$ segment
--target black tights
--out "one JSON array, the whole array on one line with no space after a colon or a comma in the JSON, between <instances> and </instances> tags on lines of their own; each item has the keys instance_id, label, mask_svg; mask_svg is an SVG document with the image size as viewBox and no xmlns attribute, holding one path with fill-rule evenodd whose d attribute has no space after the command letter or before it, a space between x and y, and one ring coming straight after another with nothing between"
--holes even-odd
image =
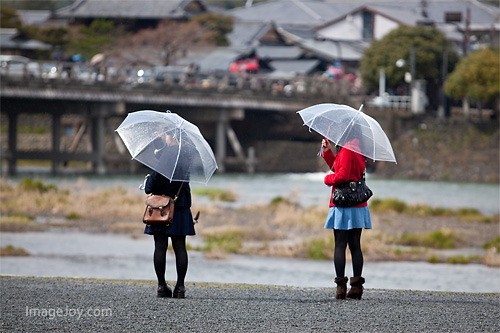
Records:
<instances>
[{"instance_id":1,"label":"black tights","mask_svg":"<svg viewBox=\"0 0 500 333\"><path fill-rule=\"evenodd\" d=\"M363 261L363 256L361 248L360 241L362 231L361 227L356 229L346 230L340 230L334 229L335 246L334 257L334 264L337 277L345 277L346 255L346 248L348 244L351 254L354 278L362 275Z\"/></svg>"},{"instance_id":2,"label":"black tights","mask_svg":"<svg viewBox=\"0 0 500 333\"><path fill-rule=\"evenodd\" d=\"M166 256L168 245L168 236L164 234L154 234L155 249L154 252L154 266L158 281L158 285L166 285L165 277L166 267ZM186 247L186 236L171 236L173 249L175 254L177 275L177 286L184 286L184 280L187 272L188 262L188 257Z\"/></svg>"}]
</instances>

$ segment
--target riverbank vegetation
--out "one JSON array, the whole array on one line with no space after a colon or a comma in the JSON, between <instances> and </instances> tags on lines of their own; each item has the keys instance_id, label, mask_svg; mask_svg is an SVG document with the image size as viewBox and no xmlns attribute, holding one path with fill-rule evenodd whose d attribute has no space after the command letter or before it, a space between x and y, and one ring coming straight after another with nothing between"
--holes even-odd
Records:
<instances>
[{"instance_id":1,"label":"riverbank vegetation","mask_svg":"<svg viewBox=\"0 0 500 333\"><path fill-rule=\"evenodd\" d=\"M500 266L500 225L499 216L484 216L479 211L467 208L456 210L430 207L425 205L411 205L396 199L383 199L374 198L370 200L373 229L363 231L362 245L366 261L419 261L457 263L482 263L493 266ZM267 204L251 205L236 209L225 208L219 201L234 201L238 198L232 191L213 189L193 192L195 204L197 196L209 196L211 204L193 207L193 211L201 210L200 223L196 225L198 237L189 248L205 252L208 258L223 258L233 254L243 254L305 258L321 260L333 259L333 233L322 228L328 212L328 207L302 207L291 198L276 197ZM3 179L0 183L0 232L49 231L67 229L95 233L115 233L128 234L133 238L142 237L144 225L140 221L144 208L144 197L121 187L101 189L90 189L82 179L69 187L60 187L27 177L14 186Z\"/></svg>"}]
</instances>

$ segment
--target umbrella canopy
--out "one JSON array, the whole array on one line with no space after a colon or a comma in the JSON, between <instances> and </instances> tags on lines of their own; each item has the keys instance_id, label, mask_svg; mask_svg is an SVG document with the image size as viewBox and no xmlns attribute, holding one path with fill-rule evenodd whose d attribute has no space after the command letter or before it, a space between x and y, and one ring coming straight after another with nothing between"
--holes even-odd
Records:
<instances>
[{"instance_id":1,"label":"umbrella canopy","mask_svg":"<svg viewBox=\"0 0 500 333\"><path fill-rule=\"evenodd\" d=\"M217 164L212 149L202 135L197 126L187 121L178 115L169 111L163 112L148 110L131 112L116 130L133 158L138 161L161 174L172 181L182 181L202 183L206 184L217 168Z\"/></svg>"},{"instance_id":2,"label":"umbrella canopy","mask_svg":"<svg viewBox=\"0 0 500 333\"><path fill-rule=\"evenodd\" d=\"M105 59L105 55L101 53L98 53L93 56L90 61L90 65L95 65L101 62Z\"/></svg>"},{"instance_id":3,"label":"umbrella canopy","mask_svg":"<svg viewBox=\"0 0 500 333\"><path fill-rule=\"evenodd\" d=\"M326 103L312 106L304 109L297 112L301 117L305 125L327 138L335 144L351 150L375 161L388 161L397 163L390 141L380 125L376 120L360 111L362 107L358 110L346 105ZM360 144L354 145L347 144L357 138Z\"/></svg>"}]
</instances>

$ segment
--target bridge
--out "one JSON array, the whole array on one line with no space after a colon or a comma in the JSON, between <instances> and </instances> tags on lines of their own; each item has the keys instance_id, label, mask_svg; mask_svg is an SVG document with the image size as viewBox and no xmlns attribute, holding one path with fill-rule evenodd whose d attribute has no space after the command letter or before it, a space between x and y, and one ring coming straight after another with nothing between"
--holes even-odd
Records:
<instances>
[{"instance_id":1,"label":"bridge","mask_svg":"<svg viewBox=\"0 0 500 333\"><path fill-rule=\"evenodd\" d=\"M228 166L238 165L252 173L255 169L255 150L251 145L251 140L241 140L249 137L249 127L240 124L242 120L249 117L253 118L254 131L262 131L262 126L269 127L272 123L256 120L256 115L269 118L273 114L291 114L305 107L319 103L335 101L340 104L358 104L355 100L363 97L351 95L351 82L320 77L297 76L289 79L268 77L255 74L236 75L229 73L165 73L147 78L129 75L133 70L87 72L84 76L75 64L57 64L45 71L40 70L48 67L39 62L36 72L25 67L15 69L2 67L0 86L2 120L8 119L7 146L2 145L2 156L8 160L8 174L16 174L17 160L51 160L53 174L57 174L71 161L91 162L94 173L104 174L110 163L120 164L127 163L132 172L137 166L128 153L114 130L128 113L142 109L171 110L198 125L208 141L214 143L214 149L220 172L225 172ZM50 115L51 119L49 141L46 147L39 148L21 147L19 128L24 120L40 113ZM240 121L239 129L232 128L231 121ZM228 153L227 142L231 147L232 156ZM87 136L87 145L83 144Z\"/></svg>"}]
</instances>

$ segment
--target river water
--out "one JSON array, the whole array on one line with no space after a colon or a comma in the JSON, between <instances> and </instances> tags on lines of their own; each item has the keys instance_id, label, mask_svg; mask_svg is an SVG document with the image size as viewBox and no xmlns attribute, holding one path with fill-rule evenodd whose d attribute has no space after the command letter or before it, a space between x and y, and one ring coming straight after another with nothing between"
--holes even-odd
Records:
<instances>
[{"instance_id":1,"label":"river water","mask_svg":"<svg viewBox=\"0 0 500 333\"><path fill-rule=\"evenodd\" d=\"M286 173L282 174L230 174L214 175L207 184L190 184L193 189L203 188L231 190L238 196L235 203L216 203L235 207L253 203L261 203L266 204L276 197L285 197L300 203L305 206L322 205L328 205L331 189L323 184L324 173ZM500 188L498 184L487 184L463 183L379 179L368 174L367 183L374 193L374 198L396 198L410 204L426 204L431 206L454 209L465 208L474 208L486 215L500 214ZM53 177L47 176L37 176L45 182L71 188L87 188L91 189L121 186L128 189L133 189L140 193L139 186L143 180L143 176L116 175L112 176L88 176L84 177L70 176ZM7 180L16 183L23 177L19 176ZM199 197L200 203L208 202L206 198Z\"/></svg>"},{"instance_id":2,"label":"river water","mask_svg":"<svg viewBox=\"0 0 500 333\"><path fill-rule=\"evenodd\" d=\"M8 274L28 276L52 276L152 280L156 279L151 258L154 248L152 237L145 235L135 239L121 235L104 235L73 232L40 232L36 233L0 233L0 243L22 247L32 255L25 257L1 257L0 274ZM189 266L186 282L206 282L262 284L303 287L332 287L334 274L333 262L327 261L235 255L223 260L207 260L202 252L189 251ZM363 274L366 280L365 288L444 291L453 292L500 292L500 269L476 264L459 265L435 264L420 262L388 262L374 263L366 262ZM174 257L170 251L167 256L167 281L176 280ZM349 276L352 271L349 262L346 272ZM197 238L190 236L188 243Z\"/></svg>"},{"instance_id":3,"label":"river water","mask_svg":"<svg viewBox=\"0 0 500 333\"><path fill-rule=\"evenodd\" d=\"M47 276L58 276L155 280L152 262L153 240L147 235L134 239L127 236L91 234L68 231L53 231L34 233L0 233L0 244L4 246L8 244L26 249L31 255L26 257L1 257L0 274ZM193 282L210 282L268 284L304 287L331 287L334 274L333 262L283 258L272 258L252 256L231 256L223 260L207 260L202 252L190 251L190 263L187 280ZM456 265L419 262L388 262L376 263L366 262L363 274L367 280L366 288L425 290L471 292L500 292L500 269L476 264ZM232 190L238 197L235 203L211 203L207 198L200 196L195 197L201 204L206 203L236 207L252 203L269 203L275 196L287 197L305 206L328 205L330 189L323 184L324 173L305 174L215 175L207 185L192 184L192 188L211 188ZM374 192L374 198L397 198L410 204L427 204L431 206L455 209L462 208L474 208L487 215L499 214L500 190L499 185L392 180L377 179L368 175L367 182ZM138 188L143 176L117 176L89 176L85 177L67 176L57 177L39 176L44 182L80 190L120 186L141 193ZM171 281L175 280L174 256L169 253L167 279ZM198 242L200 237L189 237L188 243ZM23 177L16 177L6 180L15 183ZM352 269L348 266L346 272L349 276Z\"/></svg>"}]
</instances>

